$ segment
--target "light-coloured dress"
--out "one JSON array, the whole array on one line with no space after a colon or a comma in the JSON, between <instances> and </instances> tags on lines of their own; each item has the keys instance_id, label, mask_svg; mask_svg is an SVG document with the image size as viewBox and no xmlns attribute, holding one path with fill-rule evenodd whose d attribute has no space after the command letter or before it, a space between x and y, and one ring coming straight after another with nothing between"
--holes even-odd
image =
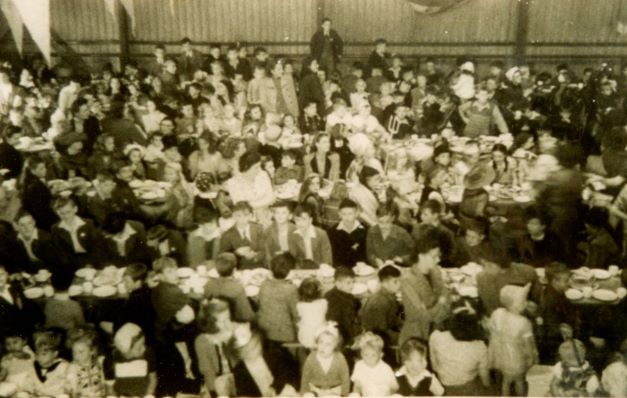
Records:
<instances>
[{"instance_id":1,"label":"light-coloured dress","mask_svg":"<svg viewBox=\"0 0 627 398\"><path fill-rule=\"evenodd\" d=\"M503 308L498 308L492 314L489 321L490 339L488 348L491 368L499 370L505 374L512 375L518 375L525 374L528 369L534 364L537 354L531 322L525 317L521 315L512 313Z\"/></svg>"},{"instance_id":2,"label":"light-coloured dress","mask_svg":"<svg viewBox=\"0 0 627 398\"><path fill-rule=\"evenodd\" d=\"M315 334L318 329L326 324L326 316L328 305L327 300L322 298L309 302L297 302L297 312L299 317L298 328L298 340L300 344L307 348L314 348L315 344Z\"/></svg>"}]
</instances>

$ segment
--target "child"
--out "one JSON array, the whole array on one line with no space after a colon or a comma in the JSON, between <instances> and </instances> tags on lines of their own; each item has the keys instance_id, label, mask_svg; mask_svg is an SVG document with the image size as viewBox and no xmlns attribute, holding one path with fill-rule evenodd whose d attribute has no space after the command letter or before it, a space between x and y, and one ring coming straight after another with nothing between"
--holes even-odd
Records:
<instances>
[{"instance_id":1,"label":"child","mask_svg":"<svg viewBox=\"0 0 627 398\"><path fill-rule=\"evenodd\" d=\"M35 349L35 361L26 374L22 384L18 388L19 391L27 393L33 396L51 396L55 397L66 393L67 387L67 378L68 362L59 357L59 351L61 344L61 337L58 333L47 330L34 333L33 337Z\"/></svg>"},{"instance_id":2,"label":"child","mask_svg":"<svg viewBox=\"0 0 627 398\"><path fill-rule=\"evenodd\" d=\"M396 295L400 292L401 282L401 273L395 266L387 265L378 271L378 276L381 287L377 292L368 298L360 312L361 323L364 330L373 332L383 337L387 348L397 343L399 333L402 322L400 315L400 306L397 300ZM393 352L385 352L386 361L390 361L394 357Z\"/></svg>"},{"instance_id":3,"label":"child","mask_svg":"<svg viewBox=\"0 0 627 398\"><path fill-rule=\"evenodd\" d=\"M213 279L209 279L204 289L204 294L207 299L220 298L227 301L233 310L233 319L239 322L247 322L253 320L255 315L246 295L244 288L240 282L233 278L233 274L237 260L233 254L229 253L222 253L215 259L215 268L219 274L219 278Z\"/></svg>"},{"instance_id":4,"label":"child","mask_svg":"<svg viewBox=\"0 0 627 398\"><path fill-rule=\"evenodd\" d=\"M584 266L591 268L606 268L615 262L620 253L619 248L608 230L608 221L605 211L599 208L593 208L589 210L584 219L587 236L586 257Z\"/></svg>"},{"instance_id":5,"label":"child","mask_svg":"<svg viewBox=\"0 0 627 398\"><path fill-rule=\"evenodd\" d=\"M129 265L124 272L123 280L128 296L125 301L121 303L114 320L113 331L117 331L122 326L127 323L133 323L141 327L147 342L152 343L154 340L154 333L155 313L152 305L150 288L146 284L146 280L148 273L148 269L146 265L138 263Z\"/></svg>"},{"instance_id":6,"label":"child","mask_svg":"<svg viewBox=\"0 0 627 398\"><path fill-rule=\"evenodd\" d=\"M351 344L353 340L359 333L361 329L359 322L358 315L360 305L360 301L352 295L352 291L355 279L355 275L352 269L344 267L338 267L335 272L334 283L334 287L326 293L325 297L328 302L328 307L327 320L336 322L341 335L343 339L347 344Z\"/></svg>"},{"instance_id":7,"label":"child","mask_svg":"<svg viewBox=\"0 0 627 398\"><path fill-rule=\"evenodd\" d=\"M68 331L84 324L85 321L82 309L79 303L69 298L68 290L72 282L74 275L66 270L59 270L52 274L51 280L52 285L55 290L54 296L46 300L44 308L45 322L45 327L58 327Z\"/></svg>"},{"instance_id":8,"label":"child","mask_svg":"<svg viewBox=\"0 0 627 398\"><path fill-rule=\"evenodd\" d=\"M363 396L388 396L394 393L398 390L398 384L393 371L391 367L382 360L384 343L381 337L371 332L366 332L357 338L356 345L360 352L361 359L356 362L351 378L354 384L354 392Z\"/></svg>"},{"instance_id":9,"label":"child","mask_svg":"<svg viewBox=\"0 0 627 398\"><path fill-rule=\"evenodd\" d=\"M377 224L369 229L366 241L366 246L368 263L375 265L379 268L383 267L387 260L391 260L398 264L409 265L413 252L414 242L408 232L401 227L395 224L398 214L398 210L395 205L381 205L376 209Z\"/></svg>"},{"instance_id":10,"label":"child","mask_svg":"<svg viewBox=\"0 0 627 398\"><path fill-rule=\"evenodd\" d=\"M441 242L442 257L441 261L443 266L450 266L451 262L451 257L454 253L455 249L455 233L442 224L442 217L444 210L442 203L434 199L429 199L423 203L420 209L420 215L421 223L414 224L412 231L412 236L416 242L422 240L426 234L434 228Z\"/></svg>"},{"instance_id":11,"label":"child","mask_svg":"<svg viewBox=\"0 0 627 398\"><path fill-rule=\"evenodd\" d=\"M291 216L291 203L284 201L277 201L272 206L273 216L274 222L265 231L265 237L264 241L266 261L269 264L274 257L279 254L293 251L293 233L295 229L294 225L290 222Z\"/></svg>"},{"instance_id":12,"label":"child","mask_svg":"<svg viewBox=\"0 0 627 398\"><path fill-rule=\"evenodd\" d=\"M547 356L547 362L554 363L556 359L557 350L563 339L563 331L564 325L568 325L576 337L580 323L578 307L565 297L565 293L569 286L569 282L571 273L567 266L561 263L554 262L548 265L545 272L548 284L545 288L540 307L543 324L542 353Z\"/></svg>"},{"instance_id":13,"label":"child","mask_svg":"<svg viewBox=\"0 0 627 398\"><path fill-rule=\"evenodd\" d=\"M4 342L4 346L6 351L0 363L0 380L5 379L2 381L16 385L20 385L25 377L28 371L33 365L35 355L27 344L27 340L21 331L15 330L5 333Z\"/></svg>"},{"instance_id":14,"label":"child","mask_svg":"<svg viewBox=\"0 0 627 398\"><path fill-rule=\"evenodd\" d=\"M332 227L329 232L333 253L335 266L339 266L354 267L357 263L366 261L366 246L367 228L359 222L359 209L357 204L353 201L349 199L344 199L339 206L339 210L340 222Z\"/></svg>"},{"instance_id":15,"label":"child","mask_svg":"<svg viewBox=\"0 0 627 398\"><path fill-rule=\"evenodd\" d=\"M349 392L350 385L349 368L345 358L338 350L341 345L341 339L338 331L333 323L329 323L316 331L315 338L315 350L310 353L303 366L302 372L300 393L304 396L325 396L332 395L346 396Z\"/></svg>"},{"instance_id":16,"label":"child","mask_svg":"<svg viewBox=\"0 0 627 398\"><path fill-rule=\"evenodd\" d=\"M321 283L314 277L309 277L302 281L298 289L299 299L297 304L298 322L298 342L306 348L312 350L315 346L315 336L314 332L324 326L326 322L326 316L328 307L328 303L326 299L322 298L321 293Z\"/></svg>"},{"instance_id":17,"label":"child","mask_svg":"<svg viewBox=\"0 0 627 398\"><path fill-rule=\"evenodd\" d=\"M571 339L562 343L559 347L559 354L560 360L552 369L553 376L550 388L550 394L555 397L576 397L599 396L600 383L595 371L585 359L586 351L585 347L581 341L575 339Z\"/></svg>"},{"instance_id":18,"label":"child","mask_svg":"<svg viewBox=\"0 0 627 398\"><path fill-rule=\"evenodd\" d=\"M239 263L239 268L248 269L262 267L264 256L263 228L259 224L252 222L253 214L251 206L246 202L236 202L231 213L236 223L222 235L220 242L220 252L233 252L238 257Z\"/></svg>"},{"instance_id":19,"label":"child","mask_svg":"<svg viewBox=\"0 0 627 398\"><path fill-rule=\"evenodd\" d=\"M324 122L318 114L317 109L317 103L313 100L305 104L301 118L301 130L303 134L311 135L315 135L319 132L325 130Z\"/></svg>"},{"instance_id":20,"label":"child","mask_svg":"<svg viewBox=\"0 0 627 398\"><path fill-rule=\"evenodd\" d=\"M281 163L280 167L276 171L274 181L276 185L280 185L285 183L291 180L295 180L302 183L304 176L304 172L302 167L296 164L299 157L298 153L295 150L289 149L283 151L281 155Z\"/></svg>"},{"instance_id":21,"label":"child","mask_svg":"<svg viewBox=\"0 0 627 398\"><path fill-rule=\"evenodd\" d=\"M72 362L69 366L67 375L69 387L72 396L81 398L92 397L101 397L105 395L105 384L102 363L98 356L97 337L95 331L89 330L76 335L70 342L72 350Z\"/></svg>"},{"instance_id":22,"label":"child","mask_svg":"<svg viewBox=\"0 0 627 398\"><path fill-rule=\"evenodd\" d=\"M110 356L104 360L104 373L106 384L106 395L131 396L141 396L154 395L157 386L156 359L153 351L146 347L144 336L140 327L131 323L127 323L118 330L114 337L114 349Z\"/></svg>"},{"instance_id":23,"label":"child","mask_svg":"<svg viewBox=\"0 0 627 398\"><path fill-rule=\"evenodd\" d=\"M557 237L551 231L547 230L547 224L544 216L535 207L531 207L525 210L526 234L518 239L516 245L516 253L514 258L521 262L537 267L542 267L561 257L554 248L558 243Z\"/></svg>"},{"instance_id":24,"label":"child","mask_svg":"<svg viewBox=\"0 0 627 398\"><path fill-rule=\"evenodd\" d=\"M321 223L324 228L332 228L338 224L341 220L340 213L340 206L343 201L349 198L348 188L345 182L340 180L334 183L329 198L325 200L321 212Z\"/></svg>"},{"instance_id":25,"label":"child","mask_svg":"<svg viewBox=\"0 0 627 398\"><path fill-rule=\"evenodd\" d=\"M498 308L492 314L489 321L490 338L489 345L489 355L492 368L502 373L503 378L501 388L501 396L510 396L512 385L517 396L525 396L525 376L528 369L537 362L538 355L534 338L531 322L521 314L526 309L527 297L531 284L527 284L523 287L512 285L507 285L500 290L500 302L506 308Z\"/></svg>"},{"instance_id":26,"label":"child","mask_svg":"<svg viewBox=\"0 0 627 398\"><path fill-rule=\"evenodd\" d=\"M274 279L268 279L262 283L259 294L259 301L258 322L260 327L265 333L265 337L272 342L283 343L296 341L296 324L298 317L296 306L298 299L298 294L297 287L289 281L285 280L289 272L295 268L296 261L292 255L288 253L284 253L277 256L272 259L270 268Z\"/></svg>"},{"instance_id":27,"label":"child","mask_svg":"<svg viewBox=\"0 0 627 398\"><path fill-rule=\"evenodd\" d=\"M313 225L316 218L316 210L310 205L304 204L297 207L294 212L295 222L296 228L293 235L294 241L294 254L300 262L305 262L310 259L316 264L320 264L324 263L329 264L333 262L331 245L326 231Z\"/></svg>"},{"instance_id":28,"label":"child","mask_svg":"<svg viewBox=\"0 0 627 398\"><path fill-rule=\"evenodd\" d=\"M428 351L427 347L422 341L417 338L410 338L400 347L400 354L403 365L400 370L396 373L398 388L397 394L404 396L442 396L444 393L444 388L435 375L427 370L427 359Z\"/></svg>"},{"instance_id":29,"label":"child","mask_svg":"<svg viewBox=\"0 0 627 398\"><path fill-rule=\"evenodd\" d=\"M620 349L620 355L617 361L614 362L607 366L603 371L601 381L603 389L610 397L622 397L627 396L627 340L622 342Z\"/></svg>"}]
</instances>

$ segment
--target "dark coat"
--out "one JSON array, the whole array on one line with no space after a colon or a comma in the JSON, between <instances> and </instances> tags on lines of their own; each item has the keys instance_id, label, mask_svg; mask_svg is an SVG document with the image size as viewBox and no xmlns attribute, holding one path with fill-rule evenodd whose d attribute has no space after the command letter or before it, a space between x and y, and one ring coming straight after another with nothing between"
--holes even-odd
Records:
<instances>
[{"instance_id":1,"label":"dark coat","mask_svg":"<svg viewBox=\"0 0 627 398\"><path fill-rule=\"evenodd\" d=\"M324 32L320 29L314 33L311 39L310 44L311 55L318 60L320 60L323 51L324 41ZM339 59L339 58L343 53L343 41L337 32L332 28L329 33L329 39L331 43L332 51L336 63Z\"/></svg>"},{"instance_id":2,"label":"dark coat","mask_svg":"<svg viewBox=\"0 0 627 398\"><path fill-rule=\"evenodd\" d=\"M51 235L44 230L38 229L38 238L31 243L31 249L33 253L39 260L31 260L27 253L26 247L22 240L16 239L14 248L15 252L21 258L20 268L28 272L34 273L43 268L53 270L61 265L60 263L61 259L55 249Z\"/></svg>"},{"instance_id":3,"label":"dark coat","mask_svg":"<svg viewBox=\"0 0 627 398\"><path fill-rule=\"evenodd\" d=\"M95 265L101 265L103 260L100 249L102 246L102 237L101 233L95 226L92 220L84 219L85 224L79 227L77 234L79 243L87 252L79 254L75 252L70 233L58 224L54 225L51 230L52 241L55 248L62 258L63 265L75 268L79 268L88 264Z\"/></svg>"},{"instance_id":4,"label":"dark coat","mask_svg":"<svg viewBox=\"0 0 627 398\"><path fill-rule=\"evenodd\" d=\"M32 215L35 220L38 227L45 230L49 230L58 220L57 215L52 211L51 205L53 198L48 186L38 178L30 173L30 171L26 171L24 182L24 186L22 194L22 207Z\"/></svg>"},{"instance_id":5,"label":"dark coat","mask_svg":"<svg viewBox=\"0 0 627 398\"><path fill-rule=\"evenodd\" d=\"M136 232L128 238L125 243L125 255L120 255L117 249L117 244L112 238L106 237L103 238L103 256L107 259L107 263L113 264L117 266L121 266L136 263L147 263L149 260L148 252L146 244L146 234L144 226L140 223L135 221L127 221L128 225Z\"/></svg>"},{"instance_id":6,"label":"dark coat","mask_svg":"<svg viewBox=\"0 0 627 398\"><path fill-rule=\"evenodd\" d=\"M325 107L324 105L325 99L322 85L317 75L313 73L309 73L301 79L299 87L299 103L302 109L310 102L315 102L317 105L318 115L323 115Z\"/></svg>"}]
</instances>

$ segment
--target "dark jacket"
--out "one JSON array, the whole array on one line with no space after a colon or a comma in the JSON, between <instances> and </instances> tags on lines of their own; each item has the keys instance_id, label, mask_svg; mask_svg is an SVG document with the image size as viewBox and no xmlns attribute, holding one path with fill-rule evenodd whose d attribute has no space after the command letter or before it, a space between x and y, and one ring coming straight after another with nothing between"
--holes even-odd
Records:
<instances>
[{"instance_id":1,"label":"dark jacket","mask_svg":"<svg viewBox=\"0 0 627 398\"><path fill-rule=\"evenodd\" d=\"M36 272L40 269L44 268L53 270L60 265L60 259L53 243L50 233L40 229L37 230L38 238L31 243L31 250L38 260L33 260L28 256L25 244L22 240L16 239L15 251L19 256L22 259L20 263L22 269L28 272Z\"/></svg>"},{"instance_id":2,"label":"dark jacket","mask_svg":"<svg viewBox=\"0 0 627 398\"><path fill-rule=\"evenodd\" d=\"M301 109L311 102L315 102L317 105L318 114L320 115L324 114L325 104L324 106L325 99L322 85L317 75L313 73L308 73L301 79L299 87L299 102Z\"/></svg>"},{"instance_id":3,"label":"dark jacket","mask_svg":"<svg viewBox=\"0 0 627 398\"><path fill-rule=\"evenodd\" d=\"M135 221L127 221L127 224L135 231L125 242L124 256L120 254L117 247L117 243L110 237L104 237L102 248L104 257L107 259L107 263L113 264L117 266L122 266L134 263L147 263L149 259L146 243L146 234L144 226L140 223Z\"/></svg>"},{"instance_id":4,"label":"dark jacket","mask_svg":"<svg viewBox=\"0 0 627 398\"><path fill-rule=\"evenodd\" d=\"M337 225L329 230L329 237L331 242L334 261L334 266L344 266L351 267L355 266L357 262L366 262L366 248L367 228L361 224L355 230L349 233L343 229L339 229Z\"/></svg>"},{"instance_id":5,"label":"dark jacket","mask_svg":"<svg viewBox=\"0 0 627 398\"><path fill-rule=\"evenodd\" d=\"M26 171L24 182L24 186L21 198L23 208L31 214L35 220L38 227L43 229L48 230L58 221L58 217L52 210L51 205L53 198L48 186L38 178L30 173L30 171Z\"/></svg>"},{"instance_id":6,"label":"dark jacket","mask_svg":"<svg viewBox=\"0 0 627 398\"><path fill-rule=\"evenodd\" d=\"M361 329L358 316L360 308L360 304L359 300L350 294L339 290L336 287L326 293L325 297L328 302L327 319L333 321L337 322L339 331L345 344L351 344L352 340L360 333Z\"/></svg>"},{"instance_id":7,"label":"dark jacket","mask_svg":"<svg viewBox=\"0 0 627 398\"><path fill-rule=\"evenodd\" d=\"M241 236L238 229L235 225L226 231L222 236L220 243L220 252L235 252L238 248L247 246L257 253L256 259L248 259L241 257L239 259L239 268L243 268L245 269L258 267L262 265L265 257L264 236L263 226L251 222L249 225L250 240L247 239Z\"/></svg>"},{"instance_id":8,"label":"dark jacket","mask_svg":"<svg viewBox=\"0 0 627 398\"><path fill-rule=\"evenodd\" d=\"M61 260L64 266L79 268L88 264L95 265L101 265L103 260L100 249L102 246L102 237L101 233L95 226L92 220L87 219L83 219L85 224L79 227L77 233L77 238L81 246L85 249L86 253L76 253L72 241L70 233L65 229L61 227L59 223L54 225L51 230L52 241L55 248L62 258Z\"/></svg>"},{"instance_id":9,"label":"dark jacket","mask_svg":"<svg viewBox=\"0 0 627 398\"><path fill-rule=\"evenodd\" d=\"M324 42L325 38L322 29L320 29L314 33L311 39L310 44L311 55L319 61L323 51ZM343 41L337 32L332 28L329 33L329 39L331 43L332 51L336 63L339 59L339 58L343 53Z\"/></svg>"}]
</instances>

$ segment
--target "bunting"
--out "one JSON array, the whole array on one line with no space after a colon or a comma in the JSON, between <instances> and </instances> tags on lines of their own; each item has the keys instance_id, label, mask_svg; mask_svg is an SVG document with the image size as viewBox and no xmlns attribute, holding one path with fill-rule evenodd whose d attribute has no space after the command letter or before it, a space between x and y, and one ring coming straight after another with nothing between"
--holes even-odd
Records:
<instances>
[{"instance_id":1,"label":"bunting","mask_svg":"<svg viewBox=\"0 0 627 398\"><path fill-rule=\"evenodd\" d=\"M439 13L459 5L468 0L407 0L413 7L416 12L422 14L434 14Z\"/></svg>"},{"instance_id":2,"label":"bunting","mask_svg":"<svg viewBox=\"0 0 627 398\"><path fill-rule=\"evenodd\" d=\"M23 28L22 21L19 14L12 1L13 0L0 0L0 9L3 13L8 22L9 27L12 33L12 34L18 51L21 57L23 53Z\"/></svg>"},{"instance_id":3,"label":"bunting","mask_svg":"<svg viewBox=\"0 0 627 398\"><path fill-rule=\"evenodd\" d=\"M117 20L116 12L115 8L115 4L117 0L104 0L105 5L106 9L109 13L114 19L115 20Z\"/></svg>"},{"instance_id":4,"label":"bunting","mask_svg":"<svg viewBox=\"0 0 627 398\"><path fill-rule=\"evenodd\" d=\"M23 23L34 41L42 53L49 66L51 65L51 49L50 0L12 0L13 4L20 16Z\"/></svg>"},{"instance_id":5,"label":"bunting","mask_svg":"<svg viewBox=\"0 0 627 398\"><path fill-rule=\"evenodd\" d=\"M131 30L133 34L135 34L136 22L134 10L134 0L120 0L120 1L122 5L125 9L130 19L131 23Z\"/></svg>"}]
</instances>

